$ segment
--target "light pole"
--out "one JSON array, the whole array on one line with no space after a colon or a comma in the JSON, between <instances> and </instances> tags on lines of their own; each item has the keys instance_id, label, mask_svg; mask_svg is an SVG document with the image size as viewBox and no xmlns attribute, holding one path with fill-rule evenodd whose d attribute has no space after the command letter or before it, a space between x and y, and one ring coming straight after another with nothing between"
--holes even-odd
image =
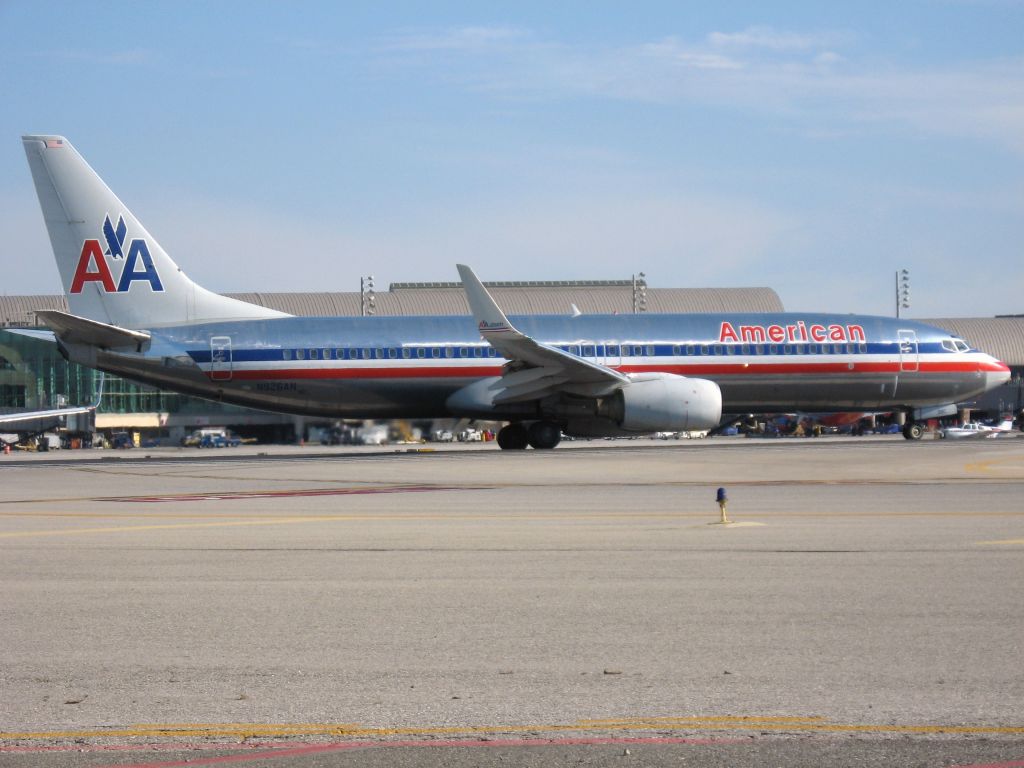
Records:
<instances>
[{"instance_id":1,"label":"light pole","mask_svg":"<svg viewBox=\"0 0 1024 768\"><path fill-rule=\"evenodd\" d=\"M640 313L646 311L647 303L647 285L644 271L637 274L632 275L633 313Z\"/></svg>"},{"instance_id":2,"label":"light pole","mask_svg":"<svg viewBox=\"0 0 1024 768\"><path fill-rule=\"evenodd\" d=\"M375 314L375 302L374 277L371 275L360 278L361 310L361 316L371 316Z\"/></svg>"},{"instance_id":3,"label":"light pole","mask_svg":"<svg viewBox=\"0 0 1024 768\"><path fill-rule=\"evenodd\" d=\"M910 287L909 270L904 269L896 271L895 278L896 318L900 318L900 309L908 309L910 306Z\"/></svg>"}]
</instances>

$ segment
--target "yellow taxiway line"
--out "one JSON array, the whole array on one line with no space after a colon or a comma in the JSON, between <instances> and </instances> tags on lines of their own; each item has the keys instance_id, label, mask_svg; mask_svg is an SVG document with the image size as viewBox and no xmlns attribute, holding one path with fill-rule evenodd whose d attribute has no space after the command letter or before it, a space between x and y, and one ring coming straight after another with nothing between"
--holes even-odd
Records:
<instances>
[{"instance_id":1,"label":"yellow taxiway line","mask_svg":"<svg viewBox=\"0 0 1024 768\"><path fill-rule=\"evenodd\" d=\"M141 724L120 728L44 731L0 732L0 741L124 738L235 738L239 739L308 736L380 737L403 736L469 735L532 732L574 732L655 730L688 731L751 731L902 734L913 735L957 734L962 735L1024 735L1024 726L1000 726L933 724L864 724L834 723L824 718L808 717L723 717L671 717L588 720L562 724L396 727L369 727L352 724L283 723L279 724L233 723Z\"/></svg>"}]
</instances>

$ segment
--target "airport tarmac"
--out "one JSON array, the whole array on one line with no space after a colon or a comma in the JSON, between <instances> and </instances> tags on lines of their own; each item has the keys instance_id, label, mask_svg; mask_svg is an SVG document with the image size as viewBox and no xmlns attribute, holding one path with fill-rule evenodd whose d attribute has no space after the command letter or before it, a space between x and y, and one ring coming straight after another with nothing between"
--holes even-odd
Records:
<instances>
[{"instance_id":1,"label":"airport tarmac","mask_svg":"<svg viewBox=\"0 0 1024 768\"><path fill-rule=\"evenodd\" d=\"M421 452L411 448L82 451L0 458L0 765L158 765L236 762L264 765L549 765L585 761L594 765L959 765L1024 766L1024 439L907 442L897 437L854 439L569 442L553 451L502 452L490 444ZM718 487L727 489L732 526L716 525Z\"/></svg>"}]
</instances>

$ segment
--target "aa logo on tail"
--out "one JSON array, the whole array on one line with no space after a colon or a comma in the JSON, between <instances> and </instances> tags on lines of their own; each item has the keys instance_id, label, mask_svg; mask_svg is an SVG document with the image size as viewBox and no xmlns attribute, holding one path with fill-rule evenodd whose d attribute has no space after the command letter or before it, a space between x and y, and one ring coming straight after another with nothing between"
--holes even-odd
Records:
<instances>
[{"instance_id":1,"label":"aa logo on tail","mask_svg":"<svg viewBox=\"0 0 1024 768\"><path fill-rule=\"evenodd\" d=\"M111 293L124 293L129 291L133 282L140 281L148 283L152 291L161 293L164 289L144 238L132 238L125 255L124 244L127 228L121 215L115 229L108 214L101 229L107 247L104 251L99 239L88 239L84 242L69 292L73 294L81 293L85 284L91 282L99 283L101 291ZM122 264L118 282L115 282L108 259Z\"/></svg>"}]
</instances>

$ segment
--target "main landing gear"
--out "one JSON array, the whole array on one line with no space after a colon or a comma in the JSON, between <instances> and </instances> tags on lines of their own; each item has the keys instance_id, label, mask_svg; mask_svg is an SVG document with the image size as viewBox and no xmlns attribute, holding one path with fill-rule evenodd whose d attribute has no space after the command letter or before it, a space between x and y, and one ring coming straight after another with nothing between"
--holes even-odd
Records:
<instances>
[{"instance_id":1,"label":"main landing gear","mask_svg":"<svg viewBox=\"0 0 1024 768\"><path fill-rule=\"evenodd\" d=\"M920 440L925 432L924 426L917 422L913 421L908 421L904 426L902 432L905 439L910 440Z\"/></svg>"},{"instance_id":2,"label":"main landing gear","mask_svg":"<svg viewBox=\"0 0 1024 768\"><path fill-rule=\"evenodd\" d=\"M551 449L557 446L561 439L561 429L557 423L549 421L532 422L529 426L517 422L511 423L499 430L497 437L497 442L500 448L507 450L522 450L530 446L536 449Z\"/></svg>"}]
</instances>

